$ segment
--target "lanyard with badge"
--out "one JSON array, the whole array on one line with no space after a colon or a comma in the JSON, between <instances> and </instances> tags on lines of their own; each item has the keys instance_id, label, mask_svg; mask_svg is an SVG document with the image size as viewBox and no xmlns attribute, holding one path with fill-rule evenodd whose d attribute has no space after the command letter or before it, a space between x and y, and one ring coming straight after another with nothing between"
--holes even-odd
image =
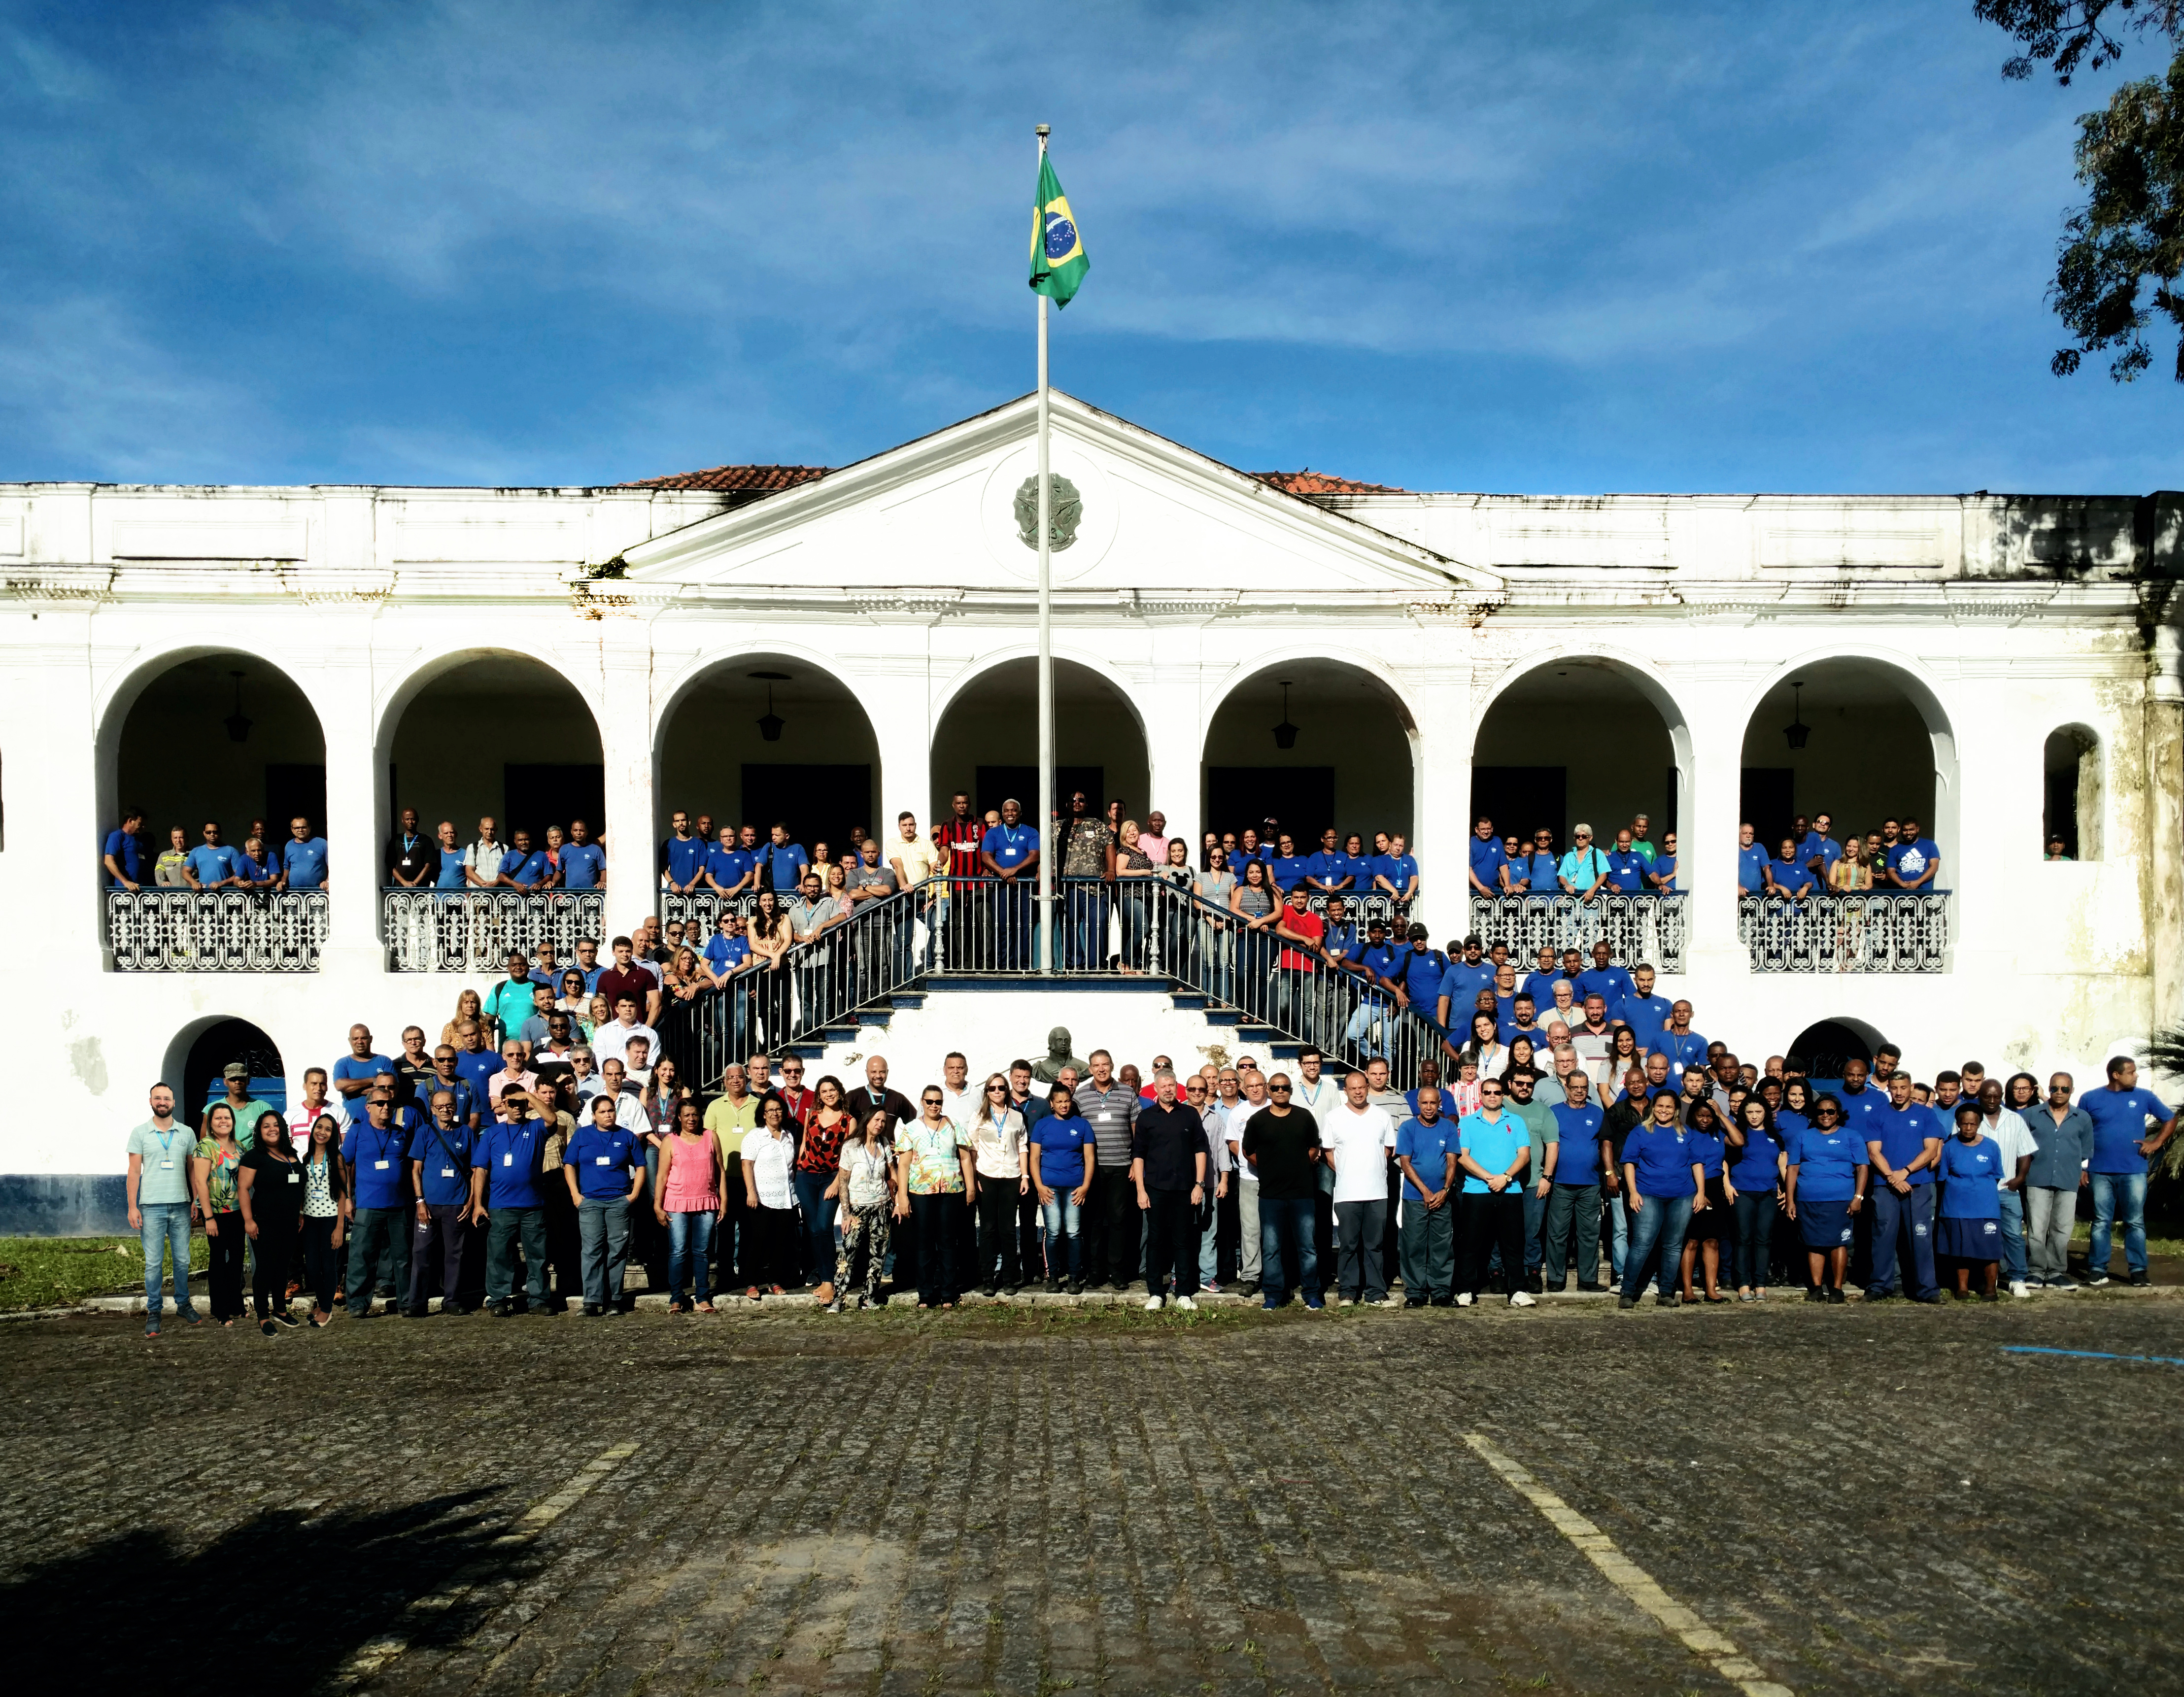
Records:
<instances>
[{"instance_id":1,"label":"lanyard with badge","mask_svg":"<svg viewBox=\"0 0 2184 1697\"><path fill-rule=\"evenodd\" d=\"M155 1130L155 1134L159 1139L163 1155L159 1164L159 1170L171 1171L176 1168L172 1155L172 1138L177 1135L188 1135L186 1127L177 1126L169 1132L160 1132Z\"/></svg>"}]
</instances>

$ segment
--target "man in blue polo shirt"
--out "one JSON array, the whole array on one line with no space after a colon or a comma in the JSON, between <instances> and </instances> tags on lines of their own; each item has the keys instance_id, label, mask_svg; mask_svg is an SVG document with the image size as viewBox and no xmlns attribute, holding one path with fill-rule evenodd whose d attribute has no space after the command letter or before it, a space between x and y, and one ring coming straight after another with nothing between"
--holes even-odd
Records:
<instances>
[{"instance_id":1,"label":"man in blue polo shirt","mask_svg":"<svg viewBox=\"0 0 2184 1697\"><path fill-rule=\"evenodd\" d=\"M487 1232L487 1296L488 1310L498 1318L515 1313L513 1249L520 1240L526 1275L527 1306L543 1312L547 1301L548 1250L542 1185L548 1129L531 1094L519 1088L505 1090L496 1105L494 1120L481 1135L471 1176L471 1216L474 1232L482 1224Z\"/></svg>"},{"instance_id":2,"label":"man in blue polo shirt","mask_svg":"<svg viewBox=\"0 0 2184 1697\"><path fill-rule=\"evenodd\" d=\"M1648 1053L1662 1054L1668 1061L1668 1081L1672 1089L1680 1091L1685 1072L1695 1068L1703 1070L1707 1065L1708 1041L1691 1028L1692 1007L1689 1000L1679 999L1672 1004L1669 1023L1658 1035Z\"/></svg>"},{"instance_id":3,"label":"man in blue polo shirt","mask_svg":"<svg viewBox=\"0 0 2184 1697\"><path fill-rule=\"evenodd\" d=\"M1831 837L1832 817L1823 812L1815 818L1810 829L1801 832L1797 844L1797 859L1814 874L1818 887L1825 889L1832 866L1842 856L1843 849Z\"/></svg>"},{"instance_id":4,"label":"man in blue polo shirt","mask_svg":"<svg viewBox=\"0 0 2184 1697\"><path fill-rule=\"evenodd\" d=\"M1483 941L1476 933L1464 938L1461 959L1449 962L1436 991L1435 1019L1446 1027L1452 1015L1462 1022L1467 1033L1479 990L1495 987L1496 969L1482 959Z\"/></svg>"},{"instance_id":5,"label":"man in blue polo shirt","mask_svg":"<svg viewBox=\"0 0 2184 1697\"><path fill-rule=\"evenodd\" d=\"M1921 834L1918 821L1907 818L1903 823L1901 839L1886 850L1886 863L1892 883L1903 889L1924 889L1936 887L1941 858L1938 848L1932 839Z\"/></svg>"},{"instance_id":6,"label":"man in blue polo shirt","mask_svg":"<svg viewBox=\"0 0 2184 1697\"><path fill-rule=\"evenodd\" d=\"M1779 856L1768 861L1764 871L1767 886L1773 893L1794 899L1810 894L1817 884L1814 874L1800 858L1796 840L1786 837L1780 842Z\"/></svg>"},{"instance_id":7,"label":"man in blue polo shirt","mask_svg":"<svg viewBox=\"0 0 2184 1697\"><path fill-rule=\"evenodd\" d=\"M2138 1084L2135 1062L2120 1055L2108 1061L2106 1086L2082 1093L2077 1104L2092 1122L2093 1139L2087 1166L2095 1212L2088 1256L2088 1284L2098 1286L2109 1283L2113 1224L2120 1216L2130 1280L2135 1287L2149 1284L2143 1216L2148 1164L2176 1132L2176 1112Z\"/></svg>"},{"instance_id":8,"label":"man in blue polo shirt","mask_svg":"<svg viewBox=\"0 0 2184 1697\"><path fill-rule=\"evenodd\" d=\"M1907 1235L1911 1262L1903 1279L1906 1294L1919 1303L1939 1303L1941 1298L1935 1274L1934 1216L1936 1171L1947 1132L1935 1110L1914 1100L1913 1081L1907 1073L1897 1073L1891 1078L1889 1105L1869 1111L1864 1129L1873 1177L1874 1212L1867 1299L1881 1300L1894 1294L1899 1248Z\"/></svg>"},{"instance_id":9,"label":"man in blue polo shirt","mask_svg":"<svg viewBox=\"0 0 2184 1697\"><path fill-rule=\"evenodd\" d=\"M768 842L755 855L758 888L770 887L780 893L784 902L801 887L802 876L811 863L805 847L791 839L788 824L778 821L770 827Z\"/></svg>"},{"instance_id":10,"label":"man in blue polo shirt","mask_svg":"<svg viewBox=\"0 0 2184 1697\"><path fill-rule=\"evenodd\" d=\"M544 850L534 850L527 831L519 828L513 832L513 845L504 863L502 882L506 886L527 893L551 885L554 871Z\"/></svg>"},{"instance_id":11,"label":"man in blue polo shirt","mask_svg":"<svg viewBox=\"0 0 2184 1697\"><path fill-rule=\"evenodd\" d=\"M391 1083L374 1088L365 1103L363 1120L352 1121L343 1139L342 1156L354 1210L349 1229L345 1309L351 1320L369 1316L375 1287L401 1289L404 1257L397 1256L398 1244L406 1248L405 1210L410 1134L395 1116Z\"/></svg>"},{"instance_id":12,"label":"man in blue polo shirt","mask_svg":"<svg viewBox=\"0 0 2184 1697\"><path fill-rule=\"evenodd\" d=\"M755 871L752 857L738 846L736 832L733 826L722 826L719 832L716 843L708 851L705 875L709 887L724 896L738 895L755 884Z\"/></svg>"},{"instance_id":13,"label":"man in blue polo shirt","mask_svg":"<svg viewBox=\"0 0 2184 1697\"><path fill-rule=\"evenodd\" d=\"M373 1080L382 1076L394 1077L396 1070L391 1058L377 1054L372 1048L372 1037L368 1027L360 1023L351 1026L348 1035L351 1052L337 1060L330 1070L329 1081L348 1121L354 1123L362 1119L365 1099Z\"/></svg>"},{"instance_id":14,"label":"man in blue polo shirt","mask_svg":"<svg viewBox=\"0 0 2184 1697\"><path fill-rule=\"evenodd\" d=\"M584 1316L596 1317L622 1312L622 1283L627 1254L629 1210L642 1193L647 1173L643 1151L631 1131L617 1125L616 1101L609 1094L592 1098L588 1121L571 1137L566 1150L563 1171L569 1194L577 1207L582 1247Z\"/></svg>"},{"instance_id":15,"label":"man in blue polo shirt","mask_svg":"<svg viewBox=\"0 0 2184 1697\"><path fill-rule=\"evenodd\" d=\"M289 820L289 840L281 846L280 880L284 887L292 890L316 890L325 887L327 872L327 843L323 837L313 835L308 818L299 815Z\"/></svg>"},{"instance_id":16,"label":"man in blue polo shirt","mask_svg":"<svg viewBox=\"0 0 2184 1697\"><path fill-rule=\"evenodd\" d=\"M1655 993L1656 972L1652 965L1641 963L1632 971L1630 993L1624 998L1616 1016L1631 1027L1639 1055L1642 1058L1653 1052L1659 1038L1674 1017L1674 1004L1667 999Z\"/></svg>"},{"instance_id":17,"label":"man in blue polo shirt","mask_svg":"<svg viewBox=\"0 0 2184 1697\"><path fill-rule=\"evenodd\" d=\"M1354 958L1358 974L1359 1000L1346 1032L1346 1041L1362 1045L1362 1054L1388 1058L1388 1024L1396 986L1400 983L1408 953L1389 940L1384 923L1375 918L1367 923L1365 941Z\"/></svg>"},{"instance_id":18,"label":"man in blue polo shirt","mask_svg":"<svg viewBox=\"0 0 2184 1697\"><path fill-rule=\"evenodd\" d=\"M143 860L141 834L144 817L141 809L127 810L119 827L107 833L102 849L102 865L113 879L113 888L133 891L140 887Z\"/></svg>"},{"instance_id":19,"label":"man in blue polo shirt","mask_svg":"<svg viewBox=\"0 0 2184 1697\"><path fill-rule=\"evenodd\" d=\"M1418 1087L1415 1111L1399 1126L1394 1155L1402 1180L1399 1247L1406 1306L1449 1305L1453 1301L1457 1160L1459 1148L1458 1124L1442 1115L1440 1091L1430 1082Z\"/></svg>"},{"instance_id":20,"label":"man in blue polo shirt","mask_svg":"<svg viewBox=\"0 0 2184 1697\"><path fill-rule=\"evenodd\" d=\"M1747 822L1740 826L1737 860L1737 881L1740 892L1749 894L1759 894L1766 888L1766 870L1769 860L1768 852L1756 843L1754 826Z\"/></svg>"},{"instance_id":21,"label":"man in blue polo shirt","mask_svg":"<svg viewBox=\"0 0 2184 1697\"><path fill-rule=\"evenodd\" d=\"M1473 837L1468 845L1469 880L1474 894L1499 896L1502 893L1499 874L1507 860L1501 840L1495 832L1491 819L1482 816L1476 821Z\"/></svg>"},{"instance_id":22,"label":"man in blue polo shirt","mask_svg":"<svg viewBox=\"0 0 2184 1697\"><path fill-rule=\"evenodd\" d=\"M1625 1018L1622 1008L1635 990L1631 976L1622 968L1613 965L1611 947L1604 941L1594 943L1591 952L1592 967L1579 973L1573 983L1580 1002L1596 993L1602 998L1605 1013L1611 1022Z\"/></svg>"},{"instance_id":23,"label":"man in blue polo shirt","mask_svg":"<svg viewBox=\"0 0 2184 1697\"><path fill-rule=\"evenodd\" d=\"M1869 1069L1867 1061L1853 1057L1844 1063L1841 1082L1830 1089L1829 1081L1813 1081L1815 1093L1834 1093L1842 1110L1843 1129L1854 1134L1862 1143L1879 1135L1873 1128L1874 1117L1892 1106L1886 1093L1869 1085Z\"/></svg>"},{"instance_id":24,"label":"man in blue polo shirt","mask_svg":"<svg viewBox=\"0 0 2184 1697\"><path fill-rule=\"evenodd\" d=\"M671 836L660 843L658 858L662 887L674 893L688 893L696 887L705 871L709 845L693 834L689 817L684 810L677 809L671 815Z\"/></svg>"},{"instance_id":25,"label":"man in blue polo shirt","mask_svg":"<svg viewBox=\"0 0 2184 1697\"><path fill-rule=\"evenodd\" d=\"M571 820L568 841L561 849L562 886L568 890L586 890L601 887L604 882L604 855L601 845L591 840L588 822L580 818Z\"/></svg>"},{"instance_id":26,"label":"man in blue polo shirt","mask_svg":"<svg viewBox=\"0 0 2184 1697\"><path fill-rule=\"evenodd\" d=\"M460 1115L453 1091L433 1089L424 1123L410 1138L408 1153L415 1197L409 1286L404 1312L412 1318L426 1316L437 1249L443 1311L473 1312L479 1305L475 1293L466 1288L466 1265L476 1268L480 1258L471 1255L472 1175L476 1165L476 1134Z\"/></svg>"},{"instance_id":27,"label":"man in blue polo shirt","mask_svg":"<svg viewBox=\"0 0 2184 1697\"><path fill-rule=\"evenodd\" d=\"M1343 850L1335 830L1330 826L1323 832L1319 851L1308 859L1306 875L1309 887L1320 893L1348 892L1355 889L1362 868L1359 862Z\"/></svg>"},{"instance_id":28,"label":"man in blue polo shirt","mask_svg":"<svg viewBox=\"0 0 2184 1697\"><path fill-rule=\"evenodd\" d=\"M1371 881L1373 888L1393 898L1398 919L1406 916L1420 890L1420 869L1417 859L1407 852L1407 840L1398 833L1390 838L1389 850L1380 857Z\"/></svg>"},{"instance_id":29,"label":"man in blue polo shirt","mask_svg":"<svg viewBox=\"0 0 2184 1697\"><path fill-rule=\"evenodd\" d=\"M1032 964L1034 941L1034 906L1040 840L1038 831L1022 822L1021 804L1013 798L1002 802L1000 823L987 829L979 841L978 864L985 877L1000 881L991 890L995 965L1002 971L1024 971Z\"/></svg>"},{"instance_id":30,"label":"man in blue polo shirt","mask_svg":"<svg viewBox=\"0 0 2184 1697\"><path fill-rule=\"evenodd\" d=\"M1546 1291L1563 1290L1568 1264L1567 1253L1573 1225L1575 1232L1574 1267L1579 1291L1599 1291L1601 1187L1603 1174L1602 1137L1604 1110L1591 1103L1588 1076L1581 1069L1572 1071L1564 1082L1564 1100L1552 1106L1557 1129L1557 1151L1552 1192L1547 1199L1543 1247L1543 1277Z\"/></svg>"},{"instance_id":31,"label":"man in blue polo shirt","mask_svg":"<svg viewBox=\"0 0 2184 1697\"><path fill-rule=\"evenodd\" d=\"M1412 922L1403 934L1405 945L1397 972L1394 974L1399 1005L1432 1018L1435 1012L1438 997L1450 963L1446 954L1430 946L1429 932L1423 923Z\"/></svg>"},{"instance_id":32,"label":"man in blue polo shirt","mask_svg":"<svg viewBox=\"0 0 2184 1697\"><path fill-rule=\"evenodd\" d=\"M208 892L241 882L235 867L235 851L220 842L220 828L215 821L207 821L203 827L203 842L188 852L184 863L184 874L192 888Z\"/></svg>"},{"instance_id":33,"label":"man in blue polo shirt","mask_svg":"<svg viewBox=\"0 0 2184 1697\"><path fill-rule=\"evenodd\" d=\"M1608 888L1618 893L1638 893L1644 888L1648 863L1647 857L1637 852L1630 829L1626 828L1618 832L1614 847L1607 854L1609 869Z\"/></svg>"}]
</instances>

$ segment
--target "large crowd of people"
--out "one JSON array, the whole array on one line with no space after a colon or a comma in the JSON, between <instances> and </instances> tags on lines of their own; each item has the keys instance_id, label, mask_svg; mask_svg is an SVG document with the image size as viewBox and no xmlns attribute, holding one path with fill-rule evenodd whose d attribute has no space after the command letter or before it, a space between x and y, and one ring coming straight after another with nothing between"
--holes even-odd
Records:
<instances>
[{"instance_id":1,"label":"large crowd of people","mask_svg":"<svg viewBox=\"0 0 2184 1697\"><path fill-rule=\"evenodd\" d=\"M1652 971L1546 951L1522 987L1504 950L1468 938L1452 960L1414 941L1396 982L1462 1020L1407 1078L1379 1056L1344 1071L1311 1045L1282 1065L1247 1054L1195 1069L1072 1055L1058 1030L1045 1056L977 1072L960 1052L906 1096L876 1055L855 1078L817 1076L800 1055L753 1053L710 1079L683 1078L654 1027L671 988L644 930L569 965L516 960L488 993L465 990L435 1044L415 1025L390 1058L365 1027L281 1108L254 1097L246 1067L226 1068L220 1096L187 1119L165 1082L127 1140L129 1213L145 1244L148 1332L158 1333L170 1267L182 1320L202 1321L187 1285L192 1228L210 1242L209 1318L264 1330L370 1316L380 1296L397 1312L625 1312L631 1260L682 1314L808 1288L833 1310L904 1297L944 1310L972 1292L1143 1290L1147 1306L1186 1306L1226 1286L1263 1303L1470 1305L1490 1294L1521 1309L1546 1290L1618 1291L1621 1305L1762 1300L1786 1284L1810 1301L1939 1299L2072 1287L2069 1245L2082 1192L2093 1216L2086 1277L2104 1284L2119 1230L2131 1280L2147 1282L2144 1205L2149 1163L2176 1132L2176 1115L2119 1058L2085 1087L2070 1074L1991 1076L1975 1061L1914 1081L1892 1046L1811 1077L1780 1054L1747 1061L1693 1029L1694 1008L1656 994Z\"/></svg>"}]
</instances>

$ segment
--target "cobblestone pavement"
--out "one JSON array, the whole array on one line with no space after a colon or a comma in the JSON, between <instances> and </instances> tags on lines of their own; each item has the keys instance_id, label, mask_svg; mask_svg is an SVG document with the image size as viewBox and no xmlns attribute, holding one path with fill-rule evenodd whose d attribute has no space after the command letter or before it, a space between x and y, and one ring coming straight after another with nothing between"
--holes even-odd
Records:
<instances>
[{"instance_id":1,"label":"cobblestone pavement","mask_svg":"<svg viewBox=\"0 0 2184 1697\"><path fill-rule=\"evenodd\" d=\"M2184 1679L2164 1639L2184 1540L2184 1366L2005 1350L2010 1345L2184 1359L2184 1300L2115 1294L2011 1307L1481 1311L1166 1314L1084 1310L673 1317L380 1320L266 1338L174 1327L155 1344L123 1316L0 1327L0 1576L14 1689L460 1692L1258 1693L1379 1689L1724 1691L1738 1678L1797 1692L2178 1690ZM1697 1628L1680 1637L1607 1577L1602 1537ZM1488 1455L1491 1451L1568 1506L1552 1519Z\"/></svg>"}]
</instances>

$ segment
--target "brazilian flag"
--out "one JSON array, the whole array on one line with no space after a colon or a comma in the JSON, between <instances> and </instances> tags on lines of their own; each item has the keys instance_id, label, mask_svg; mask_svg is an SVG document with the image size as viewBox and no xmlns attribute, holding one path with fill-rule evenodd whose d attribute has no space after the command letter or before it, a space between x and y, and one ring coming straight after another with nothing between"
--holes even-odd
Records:
<instances>
[{"instance_id":1,"label":"brazilian flag","mask_svg":"<svg viewBox=\"0 0 2184 1697\"><path fill-rule=\"evenodd\" d=\"M1065 307L1075 294L1089 267L1089 260L1067 201L1049 159L1042 151L1031 242L1030 288L1051 298L1057 307Z\"/></svg>"}]
</instances>

